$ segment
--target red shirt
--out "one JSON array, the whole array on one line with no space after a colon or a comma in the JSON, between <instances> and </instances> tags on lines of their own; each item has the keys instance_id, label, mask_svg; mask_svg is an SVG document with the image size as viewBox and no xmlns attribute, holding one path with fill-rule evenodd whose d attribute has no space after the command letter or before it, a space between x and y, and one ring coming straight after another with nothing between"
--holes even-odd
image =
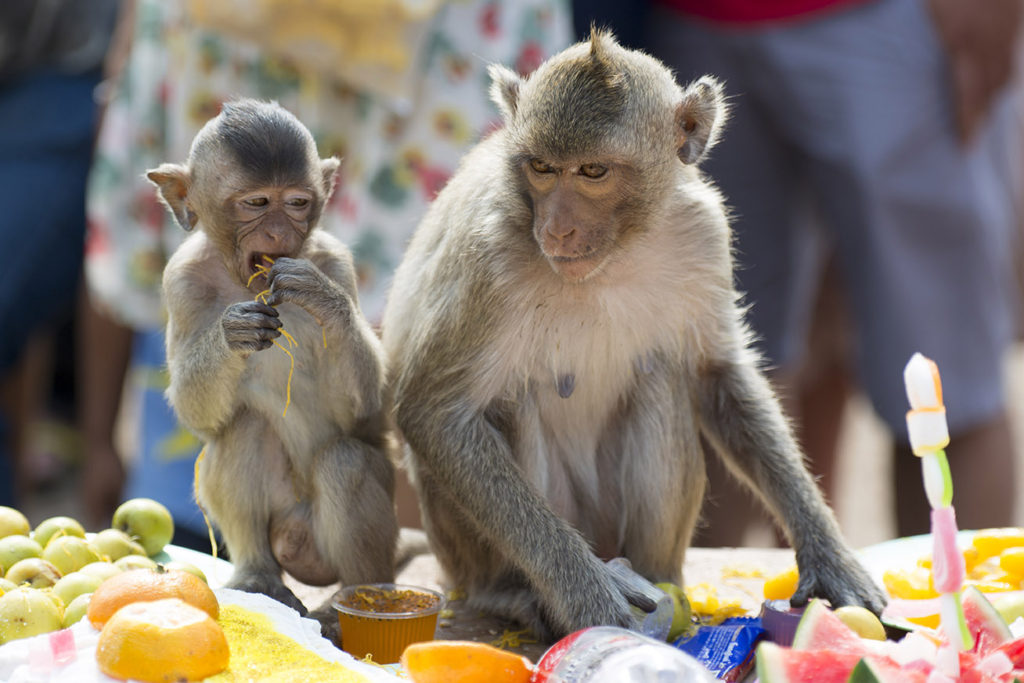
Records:
<instances>
[{"instance_id":1,"label":"red shirt","mask_svg":"<svg viewBox=\"0 0 1024 683\"><path fill-rule=\"evenodd\" d=\"M660 4L685 14L723 23L738 24L745 24L793 19L816 13L865 2L869 0L659 0Z\"/></svg>"}]
</instances>

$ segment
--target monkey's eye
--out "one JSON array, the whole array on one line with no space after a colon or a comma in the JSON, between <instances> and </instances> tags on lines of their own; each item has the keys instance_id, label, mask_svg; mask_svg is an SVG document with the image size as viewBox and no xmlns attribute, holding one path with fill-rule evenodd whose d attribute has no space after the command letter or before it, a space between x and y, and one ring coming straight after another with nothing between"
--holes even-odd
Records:
<instances>
[{"instance_id":1,"label":"monkey's eye","mask_svg":"<svg viewBox=\"0 0 1024 683\"><path fill-rule=\"evenodd\" d=\"M295 197L287 200L286 203L289 206L299 208L303 208L309 205L310 201L307 197Z\"/></svg>"},{"instance_id":2,"label":"monkey's eye","mask_svg":"<svg viewBox=\"0 0 1024 683\"><path fill-rule=\"evenodd\" d=\"M242 202L249 206L258 208L268 206L269 200L265 197L252 197L244 200Z\"/></svg>"},{"instance_id":3,"label":"monkey's eye","mask_svg":"<svg viewBox=\"0 0 1024 683\"><path fill-rule=\"evenodd\" d=\"M537 173L543 174L552 173L554 170L551 165L539 159L533 158L529 163L532 170Z\"/></svg>"},{"instance_id":4,"label":"monkey's eye","mask_svg":"<svg viewBox=\"0 0 1024 683\"><path fill-rule=\"evenodd\" d=\"M608 171L607 167L594 163L581 165L579 168L579 174L585 177L595 179L603 177Z\"/></svg>"}]
</instances>

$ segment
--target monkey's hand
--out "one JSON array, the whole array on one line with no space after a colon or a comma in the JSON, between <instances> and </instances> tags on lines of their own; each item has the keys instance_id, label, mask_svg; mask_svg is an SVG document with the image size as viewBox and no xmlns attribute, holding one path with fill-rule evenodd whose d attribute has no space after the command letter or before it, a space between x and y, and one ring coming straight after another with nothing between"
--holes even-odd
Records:
<instances>
[{"instance_id":1,"label":"monkey's hand","mask_svg":"<svg viewBox=\"0 0 1024 683\"><path fill-rule=\"evenodd\" d=\"M833 607L845 605L861 605L878 615L886 605L888 599L851 551L841 549L837 550L833 547L826 552L817 550L804 554L798 554L799 583L791 602L796 606L805 605L811 597L827 598ZM827 544L823 544L822 548L828 548Z\"/></svg>"},{"instance_id":2,"label":"monkey's hand","mask_svg":"<svg viewBox=\"0 0 1024 683\"><path fill-rule=\"evenodd\" d=\"M349 319L351 309L349 299L340 285L331 279L309 260L280 257L275 261L268 274L270 294L267 298L267 303L274 306L284 302L291 302L304 309L322 325L331 320L341 320L346 323Z\"/></svg>"},{"instance_id":3,"label":"monkey's hand","mask_svg":"<svg viewBox=\"0 0 1024 683\"><path fill-rule=\"evenodd\" d=\"M273 345L273 340L279 336L282 325L278 313L272 306L256 301L246 301L228 305L221 317L221 324L225 339L230 349L246 356L254 352L268 348Z\"/></svg>"}]
</instances>

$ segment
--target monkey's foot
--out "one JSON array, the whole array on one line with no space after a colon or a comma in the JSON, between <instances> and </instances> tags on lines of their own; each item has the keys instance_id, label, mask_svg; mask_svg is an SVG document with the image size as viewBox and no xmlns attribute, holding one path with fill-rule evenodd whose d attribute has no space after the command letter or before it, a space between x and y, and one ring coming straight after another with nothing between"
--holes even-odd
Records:
<instances>
[{"instance_id":1,"label":"monkey's foot","mask_svg":"<svg viewBox=\"0 0 1024 683\"><path fill-rule=\"evenodd\" d=\"M323 605L307 615L320 623L321 631L321 635L340 648L341 644L340 625L337 612L332 608L329 601Z\"/></svg>"},{"instance_id":2,"label":"monkey's foot","mask_svg":"<svg viewBox=\"0 0 1024 683\"><path fill-rule=\"evenodd\" d=\"M235 575L224 587L247 592L264 594L297 611L302 616L308 615L308 610L293 592L282 583L279 578L275 581L258 575L240 576Z\"/></svg>"}]
</instances>

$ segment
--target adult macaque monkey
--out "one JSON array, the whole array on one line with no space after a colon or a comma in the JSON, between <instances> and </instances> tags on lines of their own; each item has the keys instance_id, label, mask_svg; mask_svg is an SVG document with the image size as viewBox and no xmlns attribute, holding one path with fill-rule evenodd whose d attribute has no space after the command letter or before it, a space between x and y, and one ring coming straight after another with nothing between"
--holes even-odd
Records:
<instances>
[{"instance_id":1,"label":"adult macaque monkey","mask_svg":"<svg viewBox=\"0 0 1024 683\"><path fill-rule=\"evenodd\" d=\"M171 257L162 280L168 313L167 346L170 384L167 395L180 420L206 442L198 473L197 497L221 531L236 570L227 586L269 595L305 613L303 605L282 581L282 568L301 581L315 585L393 580L397 525L393 505L393 467L390 454L389 404L385 401L383 356L379 341L359 309L351 253L337 240L316 227L339 165L336 158L320 160L311 134L293 115L277 105L243 99L229 104L196 135L186 165L164 164L147 174L164 202L185 231L198 228ZM338 626L328 604L314 613L332 634ZM288 352L272 347L285 329L298 344L283 344L294 357L294 372Z\"/></svg>"},{"instance_id":2,"label":"adult macaque monkey","mask_svg":"<svg viewBox=\"0 0 1024 683\"><path fill-rule=\"evenodd\" d=\"M426 527L438 557L454 582L466 589L470 605L518 620L545 637L596 624L629 624L631 594L612 578L603 560L624 555L650 581L680 581L684 557L706 488L702 436L786 527L800 566L799 602L819 594L837 604L857 603L879 612L885 597L851 553L803 462L775 397L759 368L732 282L729 228L722 198L695 167L718 133L724 114L721 86L707 77L682 90L667 69L647 55L623 49L608 32L593 31L589 39L550 59L527 78L492 66L492 92L506 124L474 148L425 216L396 275L383 325L399 427L407 442Z\"/></svg>"}]
</instances>

